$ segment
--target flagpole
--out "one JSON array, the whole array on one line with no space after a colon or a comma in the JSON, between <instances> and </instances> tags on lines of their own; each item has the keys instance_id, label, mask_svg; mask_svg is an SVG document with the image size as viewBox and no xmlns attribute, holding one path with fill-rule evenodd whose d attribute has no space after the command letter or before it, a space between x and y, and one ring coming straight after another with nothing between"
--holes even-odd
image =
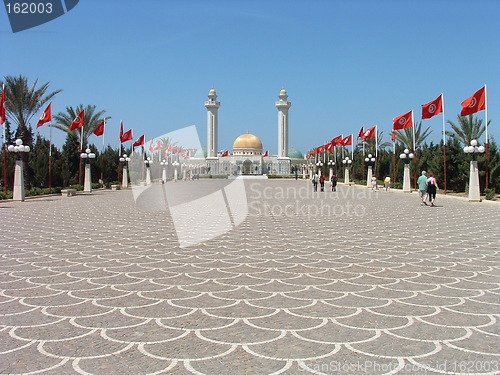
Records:
<instances>
[{"instance_id":1,"label":"flagpole","mask_svg":"<svg viewBox=\"0 0 500 375\"><path fill-rule=\"evenodd\" d=\"M102 137L103 137L102 149L101 154L101 174L100 178L101 182L101 188L105 187L104 186L103 176L104 166L104 155L105 139L105 135L106 123L105 118L103 121L104 125Z\"/></svg>"},{"instance_id":2,"label":"flagpole","mask_svg":"<svg viewBox=\"0 0 500 375\"><path fill-rule=\"evenodd\" d=\"M375 125L375 142L376 146L375 155L376 160L375 163L375 171L376 171L375 175L377 178L378 174L378 127L379 126Z\"/></svg>"},{"instance_id":3,"label":"flagpole","mask_svg":"<svg viewBox=\"0 0 500 375\"><path fill-rule=\"evenodd\" d=\"M443 134L443 149L444 169L444 194L448 193L447 192L447 169L446 150L446 146L447 148L446 141L445 118L445 113L444 96L442 92L441 96L442 114Z\"/></svg>"},{"instance_id":4,"label":"flagpole","mask_svg":"<svg viewBox=\"0 0 500 375\"><path fill-rule=\"evenodd\" d=\"M49 123L49 150L48 169L48 180L49 194L51 193L52 183L52 149L51 151L52 145L52 125L50 121Z\"/></svg>"},{"instance_id":5,"label":"flagpole","mask_svg":"<svg viewBox=\"0 0 500 375\"><path fill-rule=\"evenodd\" d=\"M396 141L394 138L393 143L393 183L396 183ZM393 131L394 133L394 130Z\"/></svg>"},{"instance_id":6,"label":"flagpole","mask_svg":"<svg viewBox=\"0 0 500 375\"><path fill-rule=\"evenodd\" d=\"M4 177L4 191L6 194L8 190L7 181L7 143L6 145L7 140L6 135L7 137L6 120L6 115L5 113L4 118L5 116L3 125L4 127L3 148L3 159L4 163L3 167ZM6 96L5 91L5 86L6 85L2 84L2 92L1 94ZM1 103L0 105L3 105L5 109L5 103Z\"/></svg>"},{"instance_id":7,"label":"flagpole","mask_svg":"<svg viewBox=\"0 0 500 375\"><path fill-rule=\"evenodd\" d=\"M416 148L416 142L415 129L414 114L412 109L411 113L412 121L413 140L414 164L414 185L415 189L417 189L416 182L416 169L417 165L416 162L417 157Z\"/></svg>"},{"instance_id":8,"label":"flagpole","mask_svg":"<svg viewBox=\"0 0 500 375\"><path fill-rule=\"evenodd\" d=\"M487 93L486 84L484 85L485 91L485 135L486 139L485 146L485 150L486 156L485 154L486 162L486 174L485 179L486 177L485 185L485 189L489 189L489 162L488 141L488 126L487 105Z\"/></svg>"}]
</instances>

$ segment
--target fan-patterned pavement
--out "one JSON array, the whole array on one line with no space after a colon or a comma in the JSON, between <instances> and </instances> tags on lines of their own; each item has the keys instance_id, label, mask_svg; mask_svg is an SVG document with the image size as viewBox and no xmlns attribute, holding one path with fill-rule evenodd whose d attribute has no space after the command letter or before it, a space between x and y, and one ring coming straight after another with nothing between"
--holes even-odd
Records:
<instances>
[{"instance_id":1,"label":"fan-patterned pavement","mask_svg":"<svg viewBox=\"0 0 500 375\"><path fill-rule=\"evenodd\" d=\"M168 212L142 210L134 205L131 191L101 191L69 198L52 197L0 203L0 373L13 374L348 374L500 374L500 249L499 242L500 204L487 202L472 204L460 199L438 196L438 207L421 207L417 195L383 191L373 192L363 187L339 185L339 191L312 193L308 181L258 180L248 192L249 215L242 224L226 234L196 246L180 249ZM207 184L211 181L177 182L181 184Z\"/></svg>"}]
</instances>

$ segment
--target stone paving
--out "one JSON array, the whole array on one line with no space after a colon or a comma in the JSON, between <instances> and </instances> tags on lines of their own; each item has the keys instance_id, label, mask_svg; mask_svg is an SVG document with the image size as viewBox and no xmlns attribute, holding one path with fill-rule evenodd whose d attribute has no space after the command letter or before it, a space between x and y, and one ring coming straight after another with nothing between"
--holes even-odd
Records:
<instances>
[{"instance_id":1,"label":"stone paving","mask_svg":"<svg viewBox=\"0 0 500 375\"><path fill-rule=\"evenodd\" d=\"M249 214L238 227L216 238L188 248L180 248L169 213L136 208L130 191L98 191L69 198L49 197L19 202L0 202L0 374L161 374L500 374L500 203L474 203L438 194L438 207L420 207L418 195L384 191L372 192L368 188L339 185L339 191L312 194L309 181L262 180L247 181ZM217 181L178 182L177 188L197 183L210 189Z\"/></svg>"}]
</instances>

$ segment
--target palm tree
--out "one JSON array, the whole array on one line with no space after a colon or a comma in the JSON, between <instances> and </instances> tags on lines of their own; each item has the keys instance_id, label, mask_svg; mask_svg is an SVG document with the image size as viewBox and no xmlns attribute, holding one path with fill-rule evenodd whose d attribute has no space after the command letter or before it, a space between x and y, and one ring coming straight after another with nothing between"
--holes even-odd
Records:
<instances>
[{"instance_id":1,"label":"palm tree","mask_svg":"<svg viewBox=\"0 0 500 375\"><path fill-rule=\"evenodd\" d=\"M457 116L458 124L456 124L450 120L446 121L452 126L453 131L447 131L446 134L460 141L465 145L470 145L470 141L474 139L479 139L486 129L483 124L483 120L478 118L471 115L463 117L459 115ZM488 121L488 127L491 121L492 120Z\"/></svg>"},{"instance_id":2,"label":"palm tree","mask_svg":"<svg viewBox=\"0 0 500 375\"><path fill-rule=\"evenodd\" d=\"M46 94L50 83L45 83L41 87L36 88L39 79L36 79L30 87L28 84L28 79L20 74L18 77L10 76L5 76L6 102L6 110L8 115L17 125L17 137L22 138L25 144L32 144L31 139L26 139L31 132L28 127L33 116L38 112L41 107L49 101L62 90L57 90L49 94Z\"/></svg>"},{"instance_id":3,"label":"palm tree","mask_svg":"<svg viewBox=\"0 0 500 375\"><path fill-rule=\"evenodd\" d=\"M407 148L414 151L413 148L414 143L413 142L413 128L405 128L404 131L400 130L395 130L396 139L402 143ZM432 132L432 130L430 130L430 126L423 130L422 129L422 122L414 123L415 139L415 148L419 148L423 144L425 140Z\"/></svg>"},{"instance_id":4,"label":"palm tree","mask_svg":"<svg viewBox=\"0 0 500 375\"><path fill-rule=\"evenodd\" d=\"M377 137L377 141L378 149L380 150L392 146L392 142L383 142L383 136L384 132L382 131L378 131ZM364 141L365 143L365 152L371 153L375 153L375 149L376 145L375 143L375 139L369 139Z\"/></svg>"},{"instance_id":5,"label":"palm tree","mask_svg":"<svg viewBox=\"0 0 500 375\"><path fill-rule=\"evenodd\" d=\"M82 129L78 128L79 129L70 130L70 126L78 114L83 110L85 111L83 131L83 148L87 145L88 138L101 123L104 119L106 121L111 118L110 116L104 117L106 111L102 110L96 113L96 105L87 105L84 109L83 105L80 105L75 108L71 107L66 107L66 112L60 112L56 115L54 115L55 124L53 126L58 129L66 132L81 141Z\"/></svg>"}]
</instances>

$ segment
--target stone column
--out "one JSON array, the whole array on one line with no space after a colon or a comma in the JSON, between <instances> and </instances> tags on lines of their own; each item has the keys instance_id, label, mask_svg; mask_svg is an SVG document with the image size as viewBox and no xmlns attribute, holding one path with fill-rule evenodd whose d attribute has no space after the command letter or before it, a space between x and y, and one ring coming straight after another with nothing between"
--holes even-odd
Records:
<instances>
[{"instance_id":1,"label":"stone column","mask_svg":"<svg viewBox=\"0 0 500 375\"><path fill-rule=\"evenodd\" d=\"M349 168L346 167L345 170L345 184L348 185L350 184L350 181Z\"/></svg>"},{"instance_id":2,"label":"stone column","mask_svg":"<svg viewBox=\"0 0 500 375\"><path fill-rule=\"evenodd\" d=\"M167 181L167 174L166 167L163 167L162 176L162 181L165 182Z\"/></svg>"},{"instance_id":3,"label":"stone column","mask_svg":"<svg viewBox=\"0 0 500 375\"><path fill-rule=\"evenodd\" d=\"M469 187L469 191L468 198L469 202L479 202L481 201L480 194L479 175L477 161L471 161L470 164Z\"/></svg>"},{"instance_id":4,"label":"stone column","mask_svg":"<svg viewBox=\"0 0 500 375\"><path fill-rule=\"evenodd\" d=\"M410 176L410 166L409 162L407 165L405 162L404 169L404 173L403 188L403 192L406 193L411 193Z\"/></svg>"},{"instance_id":5,"label":"stone column","mask_svg":"<svg viewBox=\"0 0 500 375\"><path fill-rule=\"evenodd\" d=\"M371 180L373 176L373 170L372 166L368 166L367 173L367 181L366 186L369 188L371 188Z\"/></svg>"},{"instance_id":6,"label":"stone column","mask_svg":"<svg viewBox=\"0 0 500 375\"><path fill-rule=\"evenodd\" d=\"M128 178L127 167L125 166L123 166L122 173L122 188L128 188Z\"/></svg>"},{"instance_id":7,"label":"stone column","mask_svg":"<svg viewBox=\"0 0 500 375\"><path fill-rule=\"evenodd\" d=\"M148 165L146 169L146 186L152 185L151 184L151 169Z\"/></svg>"},{"instance_id":8,"label":"stone column","mask_svg":"<svg viewBox=\"0 0 500 375\"><path fill-rule=\"evenodd\" d=\"M25 199L24 177L23 172L23 161L21 160L16 160L15 165L14 183L13 190L13 200L16 201L24 201Z\"/></svg>"},{"instance_id":9,"label":"stone column","mask_svg":"<svg viewBox=\"0 0 500 375\"><path fill-rule=\"evenodd\" d=\"M330 182L333 175L333 167L330 167L329 174L329 180Z\"/></svg>"},{"instance_id":10,"label":"stone column","mask_svg":"<svg viewBox=\"0 0 500 375\"><path fill-rule=\"evenodd\" d=\"M84 184L84 192L92 192L91 176L90 163L86 163L85 165Z\"/></svg>"}]
</instances>

